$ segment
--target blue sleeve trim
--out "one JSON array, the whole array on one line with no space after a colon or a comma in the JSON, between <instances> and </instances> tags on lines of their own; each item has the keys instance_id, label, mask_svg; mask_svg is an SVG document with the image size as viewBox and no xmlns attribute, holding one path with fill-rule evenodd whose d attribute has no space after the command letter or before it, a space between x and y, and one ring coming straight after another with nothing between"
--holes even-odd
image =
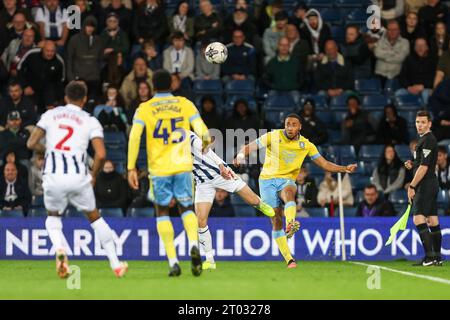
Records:
<instances>
[{"instance_id":1,"label":"blue sleeve trim","mask_svg":"<svg viewBox=\"0 0 450 320\"><path fill-rule=\"evenodd\" d=\"M200 118L200 113L199 115L198 113L194 115L189 118L189 122L191 122L198 118Z\"/></svg>"},{"instance_id":2,"label":"blue sleeve trim","mask_svg":"<svg viewBox=\"0 0 450 320\"><path fill-rule=\"evenodd\" d=\"M145 122L141 120L137 119L133 120L134 125L135 124L139 124L143 126L144 128L145 126Z\"/></svg>"},{"instance_id":3,"label":"blue sleeve trim","mask_svg":"<svg viewBox=\"0 0 450 320\"><path fill-rule=\"evenodd\" d=\"M314 160L322 156L320 155L322 154L318 153L310 157L311 160Z\"/></svg>"}]
</instances>

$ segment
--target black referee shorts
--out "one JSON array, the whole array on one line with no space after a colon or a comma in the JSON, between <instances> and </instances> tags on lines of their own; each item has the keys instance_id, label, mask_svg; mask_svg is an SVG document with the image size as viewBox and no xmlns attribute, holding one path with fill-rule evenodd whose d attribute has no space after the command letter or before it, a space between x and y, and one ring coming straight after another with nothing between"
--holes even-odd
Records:
<instances>
[{"instance_id":1,"label":"black referee shorts","mask_svg":"<svg viewBox=\"0 0 450 320\"><path fill-rule=\"evenodd\" d=\"M433 216L437 216L438 207L437 204L437 197L439 189L438 179L425 179L420 182L416 190L415 196L413 200L411 211L413 215Z\"/></svg>"}]
</instances>

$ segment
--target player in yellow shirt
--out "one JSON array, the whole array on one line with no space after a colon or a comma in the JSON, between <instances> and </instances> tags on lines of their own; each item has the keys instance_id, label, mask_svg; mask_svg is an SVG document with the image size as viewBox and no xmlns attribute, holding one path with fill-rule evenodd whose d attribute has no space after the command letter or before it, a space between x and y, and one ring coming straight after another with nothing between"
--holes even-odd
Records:
<instances>
[{"instance_id":1,"label":"player in yellow shirt","mask_svg":"<svg viewBox=\"0 0 450 320\"><path fill-rule=\"evenodd\" d=\"M302 122L300 117L296 114L291 114L286 117L284 129L275 130L264 135L242 148L234 161L235 166L241 165L248 154L262 148L266 148L266 153L265 162L259 178L260 194L263 201L274 208L276 215L272 220L273 230L272 235L276 242L289 268L293 268L297 267L295 259L292 256L288 247L287 238L292 237L295 232L299 230L300 224L295 220L296 214L296 204L295 200L297 190L295 181L305 158L307 155L317 165L326 171L332 172L353 173L357 168L356 164L344 166L337 165L328 161L320 155L315 145L305 138L300 135ZM283 223L282 219L283 213L286 218L286 233L283 229ZM284 213L283 210L282 203L284 203Z\"/></svg>"},{"instance_id":2,"label":"player in yellow shirt","mask_svg":"<svg viewBox=\"0 0 450 320\"><path fill-rule=\"evenodd\" d=\"M193 209L193 182L192 178L193 162L189 135L186 134L192 129L201 138L204 147L210 144L211 140L206 126L201 118L197 109L193 103L184 97L174 96L170 93L171 89L171 76L166 70L157 70L153 76L153 87L156 92L153 98L141 104L135 113L129 139L128 160L128 180L131 187L137 190L139 186L136 167L142 132L146 129L146 145L150 178L150 198L155 204L156 208L158 233L164 244L170 267L169 276L179 276L181 272L174 245L174 229L169 217L169 204L173 197L177 200L179 209L188 238L192 263L192 273L196 276L201 275L201 259L198 244L198 221Z\"/></svg>"}]
</instances>

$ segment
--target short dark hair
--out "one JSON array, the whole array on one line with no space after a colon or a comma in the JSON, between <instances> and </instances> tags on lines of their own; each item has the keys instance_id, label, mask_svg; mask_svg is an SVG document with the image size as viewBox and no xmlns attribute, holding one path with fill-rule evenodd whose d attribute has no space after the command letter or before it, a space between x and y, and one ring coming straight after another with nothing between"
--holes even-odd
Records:
<instances>
[{"instance_id":1,"label":"short dark hair","mask_svg":"<svg viewBox=\"0 0 450 320\"><path fill-rule=\"evenodd\" d=\"M430 112L429 112L426 110L419 110L418 112L417 110L416 117L427 117L428 121L431 121L432 120Z\"/></svg>"},{"instance_id":2,"label":"short dark hair","mask_svg":"<svg viewBox=\"0 0 450 320\"><path fill-rule=\"evenodd\" d=\"M178 39L184 39L184 34L180 31L176 31L172 33L170 38L171 40Z\"/></svg>"},{"instance_id":3,"label":"short dark hair","mask_svg":"<svg viewBox=\"0 0 450 320\"><path fill-rule=\"evenodd\" d=\"M352 99L357 101L358 105L361 105L361 101L359 97L355 94L352 94L348 96L346 100L347 105L349 101L352 100Z\"/></svg>"},{"instance_id":4,"label":"short dark hair","mask_svg":"<svg viewBox=\"0 0 450 320\"><path fill-rule=\"evenodd\" d=\"M446 147L444 146L438 146L438 153L440 152L445 154L448 155L448 151Z\"/></svg>"},{"instance_id":5,"label":"short dark hair","mask_svg":"<svg viewBox=\"0 0 450 320\"><path fill-rule=\"evenodd\" d=\"M364 188L364 190L369 189L373 189L377 190L376 186L373 184L367 184Z\"/></svg>"},{"instance_id":6,"label":"short dark hair","mask_svg":"<svg viewBox=\"0 0 450 320\"><path fill-rule=\"evenodd\" d=\"M11 79L8 83L8 87L12 87L19 86L22 88L22 86L20 82L16 79Z\"/></svg>"},{"instance_id":7,"label":"short dark hair","mask_svg":"<svg viewBox=\"0 0 450 320\"><path fill-rule=\"evenodd\" d=\"M152 82L153 84L154 90L162 92L167 92L171 91L171 81L172 83L171 75L168 71L163 69L158 69L160 70L156 70L153 74Z\"/></svg>"},{"instance_id":8,"label":"short dark hair","mask_svg":"<svg viewBox=\"0 0 450 320\"><path fill-rule=\"evenodd\" d=\"M274 19L276 21L288 20L288 16L286 12L284 11L280 11L275 14Z\"/></svg>"},{"instance_id":9,"label":"short dark hair","mask_svg":"<svg viewBox=\"0 0 450 320\"><path fill-rule=\"evenodd\" d=\"M69 82L65 88L65 94L69 101L81 101L87 96L87 92L88 90L86 85L85 82L78 80L73 80Z\"/></svg>"},{"instance_id":10,"label":"short dark hair","mask_svg":"<svg viewBox=\"0 0 450 320\"><path fill-rule=\"evenodd\" d=\"M285 122L288 118L294 118L298 120L299 120L299 121L302 125L302 119L299 115L295 113L290 113L292 114L288 114L285 118Z\"/></svg>"}]
</instances>

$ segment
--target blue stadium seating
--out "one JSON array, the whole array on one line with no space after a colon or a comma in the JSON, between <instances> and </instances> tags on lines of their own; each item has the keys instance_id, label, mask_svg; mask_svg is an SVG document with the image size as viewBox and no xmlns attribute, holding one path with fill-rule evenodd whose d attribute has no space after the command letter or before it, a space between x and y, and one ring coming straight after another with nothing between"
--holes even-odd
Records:
<instances>
[{"instance_id":1,"label":"blue stadium seating","mask_svg":"<svg viewBox=\"0 0 450 320\"><path fill-rule=\"evenodd\" d=\"M449 203L450 202L449 191L447 190L439 190L437 201L438 203L438 207L445 210L449 208L450 208Z\"/></svg>"},{"instance_id":2,"label":"blue stadium seating","mask_svg":"<svg viewBox=\"0 0 450 320\"><path fill-rule=\"evenodd\" d=\"M125 135L121 132L105 132L104 135L104 140L105 144L107 147L116 146L124 147L126 144L126 140Z\"/></svg>"},{"instance_id":3,"label":"blue stadium seating","mask_svg":"<svg viewBox=\"0 0 450 320\"><path fill-rule=\"evenodd\" d=\"M336 123L338 128L340 128L340 124L344 121L347 115L347 111L336 111L335 113L334 111L335 123Z\"/></svg>"},{"instance_id":4,"label":"blue stadium seating","mask_svg":"<svg viewBox=\"0 0 450 320\"><path fill-rule=\"evenodd\" d=\"M408 127L412 127L415 128L416 111L400 111L399 110L398 115L402 117L406 120Z\"/></svg>"},{"instance_id":5,"label":"blue stadium seating","mask_svg":"<svg viewBox=\"0 0 450 320\"><path fill-rule=\"evenodd\" d=\"M233 110L235 102L238 100L243 99L247 101L249 108L253 113L257 113L258 112L257 107L257 103L253 97L246 95L231 95L227 97L227 100L225 104L225 109L228 110Z\"/></svg>"},{"instance_id":6,"label":"blue stadium seating","mask_svg":"<svg viewBox=\"0 0 450 320\"><path fill-rule=\"evenodd\" d=\"M379 94L381 91L381 84L379 80L380 79L373 78L371 79L356 79L355 82L355 90L359 92L360 94L364 95L368 95Z\"/></svg>"},{"instance_id":7,"label":"blue stadium seating","mask_svg":"<svg viewBox=\"0 0 450 320\"><path fill-rule=\"evenodd\" d=\"M255 217L256 215L256 210L252 207L246 204L244 205L233 205L236 217Z\"/></svg>"},{"instance_id":8,"label":"blue stadium seating","mask_svg":"<svg viewBox=\"0 0 450 320\"><path fill-rule=\"evenodd\" d=\"M415 127L409 127L408 130L409 139L411 140L414 139L418 139L418 136L417 131Z\"/></svg>"},{"instance_id":9,"label":"blue stadium seating","mask_svg":"<svg viewBox=\"0 0 450 320\"><path fill-rule=\"evenodd\" d=\"M384 90L385 94L392 95L399 89L401 88L401 86L398 80L399 79L387 79L385 83Z\"/></svg>"},{"instance_id":10,"label":"blue stadium seating","mask_svg":"<svg viewBox=\"0 0 450 320\"><path fill-rule=\"evenodd\" d=\"M333 6L333 4L334 0L307 0L305 1L306 5L310 8L329 8Z\"/></svg>"},{"instance_id":11,"label":"blue stadium seating","mask_svg":"<svg viewBox=\"0 0 450 320\"><path fill-rule=\"evenodd\" d=\"M362 145L359 151L359 158L364 161L367 160L378 160L385 146L381 145Z\"/></svg>"},{"instance_id":12,"label":"blue stadium seating","mask_svg":"<svg viewBox=\"0 0 450 320\"><path fill-rule=\"evenodd\" d=\"M346 207L342 208L344 209L344 216L347 217L355 217L356 215L357 208L355 207ZM339 215L339 210L337 210L337 213L336 211L335 215Z\"/></svg>"},{"instance_id":13,"label":"blue stadium seating","mask_svg":"<svg viewBox=\"0 0 450 320\"><path fill-rule=\"evenodd\" d=\"M369 110L383 110L386 105L390 103L390 101L385 95L377 94L375 95L369 95L364 97L362 103L364 109Z\"/></svg>"},{"instance_id":14,"label":"blue stadium seating","mask_svg":"<svg viewBox=\"0 0 450 320\"><path fill-rule=\"evenodd\" d=\"M221 80L195 80L193 86L193 90L195 94L203 94L201 95L210 94L221 94L223 90Z\"/></svg>"},{"instance_id":15,"label":"blue stadium seating","mask_svg":"<svg viewBox=\"0 0 450 320\"><path fill-rule=\"evenodd\" d=\"M395 103L399 110L418 110L423 104L423 102L420 96L408 94L408 95L395 96Z\"/></svg>"},{"instance_id":16,"label":"blue stadium seating","mask_svg":"<svg viewBox=\"0 0 450 320\"><path fill-rule=\"evenodd\" d=\"M295 110L293 109L282 110L280 109L266 108L264 112L264 119L267 124L272 128L279 128L281 127L286 116L290 113L295 112Z\"/></svg>"},{"instance_id":17,"label":"blue stadium seating","mask_svg":"<svg viewBox=\"0 0 450 320\"><path fill-rule=\"evenodd\" d=\"M108 159L113 161L114 162L118 162L123 161L123 163L126 159L126 150L124 149L113 149L107 148L107 157Z\"/></svg>"},{"instance_id":18,"label":"blue stadium seating","mask_svg":"<svg viewBox=\"0 0 450 320\"><path fill-rule=\"evenodd\" d=\"M333 144L337 144L341 142L342 140L342 134L341 130L333 130L329 129L328 132L329 139L329 143Z\"/></svg>"},{"instance_id":19,"label":"blue stadium seating","mask_svg":"<svg viewBox=\"0 0 450 320\"><path fill-rule=\"evenodd\" d=\"M370 177L366 176L354 175L351 176L352 189L355 190L360 191L358 190L363 190L365 186L371 183Z\"/></svg>"},{"instance_id":20,"label":"blue stadium seating","mask_svg":"<svg viewBox=\"0 0 450 320\"><path fill-rule=\"evenodd\" d=\"M120 218L124 216L123 211L121 208L102 208L99 210L101 215L104 217L113 217Z\"/></svg>"},{"instance_id":21,"label":"blue stadium seating","mask_svg":"<svg viewBox=\"0 0 450 320\"><path fill-rule=\"evenodd\" d=\"M24 216L23 212L20 210L0 210L0 218L23 218Z\"/></svg>"},{"instance_id":22,"label":"blue stadium seating","mask_svg":"<svg viewBox=\"0 0 450 320\"><path fill-rule=\"evenodd\" d=\"M362 202L363 200L364 202L364 190L359 190L356 194L356 196L354 198L354 203L357 204Z\"/></svg>"},{"instance_id":23,"label":"blue stadium seating","mask_svg":"<svg viewBox=\"0 0 450 320\"><path fill-rule=\"evenodd\" d=\"M233 206L236 205L249 205L237 194L231 194L230 197L230 201Z\"/></svg>"},{"instance_id":24,"label":"blue stadium seating","mask_svg":"<svg viewBox=\"0 0 450 320\"><path fill-rule=\"evenodd\" d=\"M405 161L412 158L412 155L408 145L397 145L396 144L395 149L399 157L402 161Z\"/></svg>"},{"instance_id":25,"label":"blue stadium seating","mask_svg":"<svg viewBox=\"0 0 450 320\"><path fill-rule=\"evenodd\" d=\"M253 80L235 80L228 82L225 87L225 93L229 95L248 95L253 96L255 92L255 84Z\"/></svg>"},{"instance_id":26,"label":"blue stadium seating","mask_svg":"<svg viewBox=\"0 0 450 320\"><path fill-rule=\"evenodd\" d=\"M324 21L333 25L341 25L343 21L340 10L327 7L327 8L321 10L320 13L323 20Z\"/></svg>"},{"instance_id":27,"label":"blue stadium seating","mask_svg":"<svg viewBox=\"0 0 450 320\"><path fill-rule=\"evenodd\" d=\"M44 205L43 196L33 196L32 198L31 207L44 207Z\"/></svg>"},{"instance_id":28,"label":"blue stadium seating","mask_svg":"<svg viewBox=\"0 0 450 320\"><path fill-rule=\"evenodd\" d=\"M131 208L128 213L129 216L134 217L140 217L147 218L154 217L155 215L155 209L152 207L148 207L150 208Z\"/></svg>"},{"instance_id":29,"label":"blue stadium seating","mask_svg":"<svg viewBox=\"0 0 450 320\"><path fill-rule=\"evenodd\" d=\"M338 42L338 43L342 43L344 41L345 37L345 27L341 26L337 26L335 25L331 27L331 30L332 38ZM342 16L342 11L341 14Z\"/></svg>"},{"instance_id":30,"label":"blue stadium seating","mask_svg":"<svg viewBox=\"0 0 450 320\"><path fill-rule=\"evenodd\" d=\"M408 198L406 190L402 189L400 189L393 192L389 195L389 201L390 201L394 204L405 204L408 202Z\"/></svg>"},{"instance_id":31,"label":"blue stadium seating","mask_svg":"<svg viewBox=\"0 0 450 320\"><path fill-rule=\"evenodd\" d=\"M366 167L365 163L362 161L358 161L357 164L358 165L356 171L352 174L354 175L367 176ZM347 163L343 163L344 166Z\"/></svg>"},{"instance_id":32,"label":"blue stadium seating","mask_svg":"<svg viewBox=\"0 0 450 320\"><path fill-rule=\"evenodd\" d=\"M310 217L329 217L328 208L324 208L318 207L316 208L304 208L307 213L308 213Z\"/></svg>"},{"instance_id":33,"label":"blue stadium seating","mask_svg":"<svg viewBox=\"0 0 450 320\"><path fill-rule=\"evenodd\" d=\"M337 146L337 149L339 153L339 156L342 162L342 159L351 159L356 161L357 158L356 155L355 149L353 145L340 145L342 146Z\"/></svg>"},{"instance_id":34,"label":"blue stadium seating","mask_svg":"<svg viewBox=\"0 0 450 320\"><path fill-rule=\"evenodd\" d=\"M300 101L300 109L301 109L306 100L310 99L314 100L316 109L316 111L319 110L324 110L328 109L328 105L326 97L322 95L303 95Z\"/></svg>"},{"instance_id":35,"label":"blue stadium seating","mask_svg":"<svg viewBox=\"0 0 450 320\"><path fill-rule=\"evenodd\" d=\"M367 4L371 2L368 0L335 0L335 4L337 7L348 8L356 8L367 7Z\"/></svg>"},{"instance_id":36,"label":"blue stadium seating","mask_svg":"<svg viewBox=\"0 0 450 320\"><path fill-rule=\"evenodd\" d=\"M45 208L41 207L37 208L34 208L29 211L28 216L33 217L46 217L47 215L47 210Z\"/></svg>"},{"instance_id":37,"label":"blue stadium seating","mask_svg":"<svg viewBox=\"0 0 450 320\"><path fill-rule=\"evenodd\" d=\"M308 166L309 174L312 176L323 176L324 174L324 173L323 169L322 169L316 165L312 163L309 163Z\"/></svg>"},{"instance_id":38,"label":"blue stadium seating","mask_svg":"<svg viewBox=\"0 0 450 320\"><path fill-rule=\"evenodd\" d=\"M364 9L356 8L350 12L346 18L346 24L365 24L369 16L366 12L366 10Z\"/></svg>"},{"instance_id":39,"label":"blue stadium seating","mask_svg":"<svg viewBox=\"0 0 450 320\"><path fill-rule=\"evenodd\" d=\"M328 111L318 111L317 110L316 115L324 124L328 126L332 126L334 123L334 117L332 112Z\"/></svg>"},{"instance_id":40,"label":"blue stadium seating","mask_svg":"<svg viewBox=\"0 0 450 320\"><path fill-rule=\"evenodd\" d=\"M296 108L296 106L295 102L292 97L288 94L276 94L274 95L269 95L266 100L264 104L264 108L277 109L281 110L284 109L288 109L292 110Z\"/></svg>"},{"instance_id":41,"label":"blue stadium seating","mask_svg":"<svg viewBox=\"0 0 450 320\"><path fill-rule=\"evenodd\" d=\"M344 94L342 94L342 95L334 97L331 98L330 103L330 109L333 110L340 110L342 111L347 110L347 101L348 95Z\"/></svg>"},{"instance_id":42,"label":"blue stadium seating","mask_svg":"<svg viewBox=\"0 0 450 320\"><path fill-rule=\"evenodd\" d=\"M68 217L79 217L84 218L85 216L85 214L83 212L79 211L75 208L71 206L69 206L65 211L65 216Z\"/></svg>"},{"instance_id":43,"label":"blue stadium seating","mask_svg":"<svg viewBox=\"0 0 450 320\"><path fill-rule=\"evenodd\" d=\"M364 161L363 161L365 169L366 175L370 176L372 175L374 170L377 165L377 162L375 161L370 160L366 160Z\"/></svg>"}]
</instances>

